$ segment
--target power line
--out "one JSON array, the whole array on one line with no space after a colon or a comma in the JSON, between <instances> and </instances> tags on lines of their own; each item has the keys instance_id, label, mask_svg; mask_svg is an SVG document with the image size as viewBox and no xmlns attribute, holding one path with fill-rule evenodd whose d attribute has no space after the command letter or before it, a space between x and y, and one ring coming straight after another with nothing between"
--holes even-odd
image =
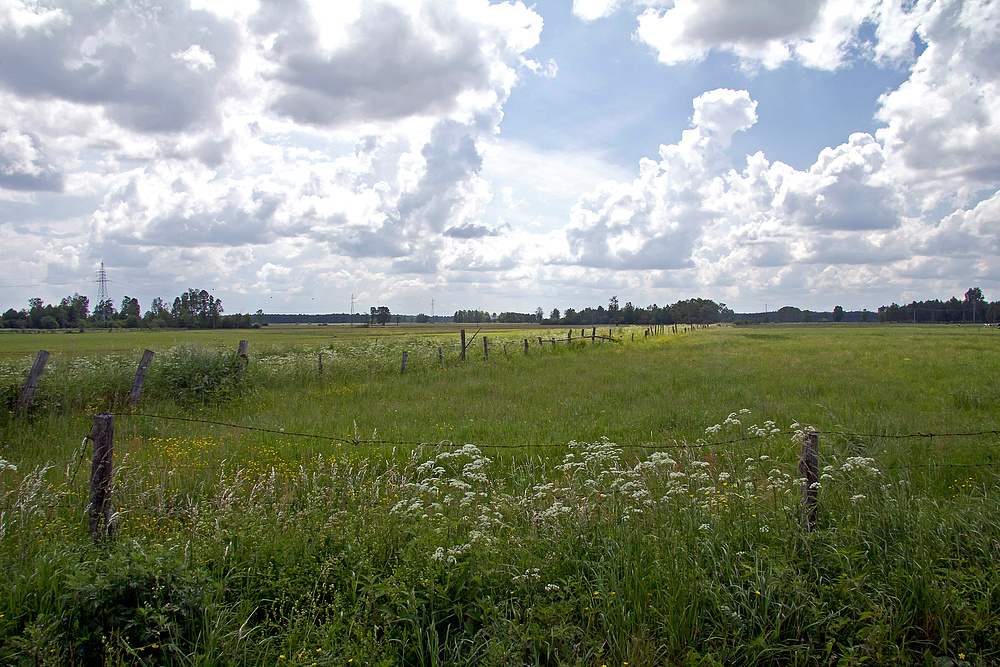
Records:
<instances>
[{"instance_id":1,"label":"power line","mask_svg":"<svg viewBox=\"0 0 1000 667\"><path fill-rule=\"evenodd\" d=\"M101 266L97 273L97 281L99 285L98 304L99 316L103 325L105 322L105 302L109 300L109 296L107 288L108 279L104 264L102 260Z\"/></svg>"}]
</instances>

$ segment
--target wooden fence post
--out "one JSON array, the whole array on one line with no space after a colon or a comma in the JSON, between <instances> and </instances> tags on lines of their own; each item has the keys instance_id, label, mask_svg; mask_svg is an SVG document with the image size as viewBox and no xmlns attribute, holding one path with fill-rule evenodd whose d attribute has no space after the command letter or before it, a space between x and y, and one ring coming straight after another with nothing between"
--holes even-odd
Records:
<instances>
[{"instance_id":1,"label":"wooden fence post","mask_svg":"<svg viewBox=\"0 0 1000 667\"><path fill-rule=\"evenodd\" d=\"M249 361L248 351L249 347L249 340L240 340L238 347L238 354L245 362Z\"/></svg>"},{"instance_id":2,"label":"wooden fence post","mask_svg":"<svg viewBox=\"0 0 1000 667\"><path fill-rule=\"evenodd\" d=\"M543 341L542 337L538 337L539 346L542 347L543 347Z\"/></svg>"},{"instance_id":3,"label":"wooden fence post","mask_svg":"<svg viewBox=\"0 0 1000 667\"><path fill-rule=\"evenodd\" d=\"M524 349L526 356L529 352L529 345L528 340L526 337L524 340Z\"/></svg>"},{"instance_id":4,"label":"wooden fence post","mask_svg":"<svg viewBox=\"0 0 1000 667\"><path fill-rule=\"evenodd\" d=\"M408 351L404 350L402 353L402 357L401 374L405 374L408 354Z\"/></svg>"},{"instance_id":5,"label":"wooden fence post","mask_svg":"<svg viewBox=\"0 0 1000 667\"><path fill-rule=\"evenodd\" d=\"M318 355L318 373L320 378L322 378L323 372L323 354L321 351Z\"/></svg>"},{"instance_id":6,"label":"wooden fence post","mask_svg":"<svg viewBox=\"0 0 1000 667\"><path fill-rule=\"evenodd\" d=\"M92 440L94 444L90 485L90 495L87 510L89 517L89 533L95 541L108 537L118 528L113 518L113 508L108 498L112 479L114 427L114 415L110 413L99 413L93 417L91 430L87 437Z\"/></svg>"},{"instance_id":7,"label":"wooden fence post","mask_svg":"<svg viewBox=\"0 0 1000 667\"><path fill-rule=\"evenodd\" d=\"M803 440L798 468L800 475L803 479L802 497L804 514L807 531L811 532L815 530L816 520L816 510L819 482L818 432L807 432Z\"/></svg>"},{"instance_id":8,"label":"wooden fence post","mask_svg":"<svg viewBox=\"0 0 1000 667\"><path fill-rule=\"evenodd\" d=\"M17 403L17 408L20 411L33 404L38 382L50 355L49 351L41 350L37 354L36 359L31 368L27 379L21 390Z\"/></svg>"},{"instance_id":9,"label":"wooden fence post","mask_svg":"<svg viewBox=\"0 0 1000 667\"><path fill-rule=\"evenodd\" d=\"M567 333L567 341L569 344L572 340L572 330L569 330Z\"/></svg>"},{"instance_id":10,"label":"wooden fence post","mask_svg":"<svg viewBox=\"0 0 1000 667\"><path fill-rule=\"evenodd\" d=\"M438 346L439 359L439 361L443 367L444 363L443 347Z\"/></svg>"},{"instance_id":11,"label":"wooden fence post","mask_svg":"<svg viewBox=\"0 0 1000 667\"><path fill-rule=\"evenodd\" d=\"M484 361L489 359L488 358L488 341L486 336L483 337L484 355Z\"/></svg>"},{"instance_id":12,"label":"wooden fence post","mask_svg":"<svg viewBox=\"0 0 1000 667\"><path fill-rule=\"evenodd\" d=\"M461 331L461 351L460 358L464 361L466 357L466 332L463 328Z\"/></svg>"},{"instance_id":13,"label":"wooden fence post","mask_svg":"<svg viewBox=\"0 0 1000 667\"><path fill-rule=\"evenodd\" d=\"M596 326L592 328L591 340L592 344L595 342L596 338Z\"/></svg>"},{"instance_id":14,"label":"wooden fence post","mask_svg":"<svg viewBox=\"0 0 1000 667\"><path fill-rule=\"evenodd\" d=\"M148 368L154 355L153 351L146 349L144 352L139 364L130 393L129 400L130 407L135 407L138 403Z\"/></svg>"}]
</instances>

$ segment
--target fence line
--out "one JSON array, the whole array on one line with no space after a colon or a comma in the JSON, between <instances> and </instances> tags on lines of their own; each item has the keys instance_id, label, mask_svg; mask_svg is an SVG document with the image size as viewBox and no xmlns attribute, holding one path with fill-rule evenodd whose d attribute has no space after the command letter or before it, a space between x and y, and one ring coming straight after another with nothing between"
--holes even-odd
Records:
<instances>
[{"instance_id":1,"label":"fence line","mask_svg":"<svg viewBox=\"0 0 1000 667\"><path fill-rule=\"evenodd\" d=\"M304 433L204 419L161 415L134 412L116 413L120 417L136 417L172 421L199 423L236 429L296 437L302 437L356 445L460 446L449 440L433 441L407 441L376 439L345 438L311 433ZM760 441L778 435L795 435L804 432L795 430L782 430L777 433L770 433L763 435L750 435L719 441L708 441L700 440L690 443L677 443L669 445L659 445L651 443L639 444L616 444L619 448L663 450L709 448ZM962 433L921 433L888 435L890 434L865 434L842 431L826 431L811 429L820 435L873 439L935 438L972 437L991 435L1000 435L1000 430L990 430ZM559 446L544 444L483 444L475 445L481 449L532 449Z\"/></svg>"}]
</instances>

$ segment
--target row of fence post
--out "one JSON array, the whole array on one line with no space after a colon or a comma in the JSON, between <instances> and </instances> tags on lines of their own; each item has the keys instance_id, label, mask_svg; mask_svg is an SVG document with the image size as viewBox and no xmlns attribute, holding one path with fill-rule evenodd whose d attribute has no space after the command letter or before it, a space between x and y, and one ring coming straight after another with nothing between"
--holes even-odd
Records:
<instances>
[{"instance_id":1,"label":"row of fence post","mask_svg":"<svg viewBox=\"0 0 1000 667\"><path fill-rule=\"evenodd\" d=\"M48 351L40 350L18 397L17 408L21 411L33 404L39 380L50 356ZM129 406L137 406L147 372L155 353L147 348L142 355L129 396ZM249 340L239 340L237 355L247 363L249 359ZM461 343L460 359L465 361L467 348L472 342L466 343L466 332L463 328L460 333ZM606 336L597 336L596 327L592 327L590 337L591 343L595 343L598 338L602 340L614 340L611 328ZM318 373L321 378L323 374L323 352L318 355ZM488 360L489 350L487 337L483 335L484 359ZM402 361L401 372L405 373L408 352L404 351ZM439 363L444 363L443 347L438 347ZM525 355L529 352L529 340L524 338L524 347ZM573 330L569 329L567 333L566 341L571 343ZM585 328L581 330L580 339L588 338ZM538 337L539 347L545 346L543 337ZM555 345L557 338L550 338L550 342ZM651 335L651 331L647 328L645 336Z\"/></svg>"},{"instance_id":2,"label":"row of fence post","mask_svg":"<svg viewBox=\"0 0 1000 667\"><path fill-rule=\"evenodd\" d=\"M40 350L18 397L17 408L21 411L33 404L39 380L50 356L48 351ZM129 396L129 404L132 408L138 404L145 378L154 355L153 351L146 349L142 355ZM249 359L249 340L239 340L237 355L247 363ZM598 336L596 327L592 327L589 337L592 344L598 340L614 340L611 328L606 336ZM461 344L460 359L465 361L467 348L472 342L466 343L466 332L463 328L460 332ZM487 337L483 335L484 359L488 360L489 350ZM323 376L323 352L318 356L318 367L319 377ZM402 360L401 373L405 373L406 369L408 352L404 351ZM652 335L661 325L657 325L652 329L646 328L645 337ZM439 363L444 363L443 347L438 347ZM529 352L529 340L524 338L524 347L525 355ZM573 330L569 329L567 333L566 341L571 343ZM582 328L579 339L588 338L585 328ZM545 346L543 337L538 337L539 347ZM556 338L548 339L553 345L557 342ZM674 324L673 331L677 333L677 328Z\"/></svg>"}]
</instances>

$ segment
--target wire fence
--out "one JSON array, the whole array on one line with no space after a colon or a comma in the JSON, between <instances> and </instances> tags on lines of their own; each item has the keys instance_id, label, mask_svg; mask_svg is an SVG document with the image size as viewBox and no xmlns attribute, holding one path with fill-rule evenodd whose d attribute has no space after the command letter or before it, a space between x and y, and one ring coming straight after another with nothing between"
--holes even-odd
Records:
<instances>
[{"instance_id":1,"label":"wire fence","mask_svg":"<svg viewBox=\"0 0 1000 667\"><path fill-rule=\"evenodd\" d=\"M802 472L809 441L818 455L818 436L842 437L851 440L898 440L902 439L1000 437L1000 430L994 429L956 433L860 433L843 430L822 431L809 426L799 430L771 429L765 433L744 435L723 440L698 440L694 442L613 444L614 449L653 452L677 450L712 450L706 457L714 457L716 448L724 454L736 447L756 445L779 436L790 437L786 452L770 450L769 455L781 455L801 446L800 474L818 478L818 466L814 462L812 473ZM307 438L353 446L404 446L418 448L454 448L460 446L448 440L432 442L379 439L345 438L318 433L300 432L208 419L133 412L95 414L95 422L120 418L153 420L168 423L188 423L297 438ZM162 465L143 463L140 469L160 473L165 479L140 492L140 496L162 488L166 477L181 470L211 472L224 476L232 463L224 460L216 464L190 464L176 461ZM74 456L76 467L62 494L66 501L37 506L47 510L72 510L81 508L80 493L73 491L75 480L86 458L86 439ZM1000 469L1000 461L984 461L977 463L959 463L939 462L878 466L883 471L946 469ZM161 503L153 505L141 503L129 505L128 512L154 512L165 518L174 513L184 515L188 508ZM550 445L526 444L485 444L476 446L477 450L535 450L554 447ZM9 492L1 505L5 511L11 509L14 499ZM609 487L598 492L613 497L619 491ZM95 440L95 451L98 445L94 429L88 437ZM74 463L72 459L67 467L67 478ZM91 481L91 497L94 492L93 475ZM86 511L92 512L89 503Z\"/></svg>"}]
</instances>

